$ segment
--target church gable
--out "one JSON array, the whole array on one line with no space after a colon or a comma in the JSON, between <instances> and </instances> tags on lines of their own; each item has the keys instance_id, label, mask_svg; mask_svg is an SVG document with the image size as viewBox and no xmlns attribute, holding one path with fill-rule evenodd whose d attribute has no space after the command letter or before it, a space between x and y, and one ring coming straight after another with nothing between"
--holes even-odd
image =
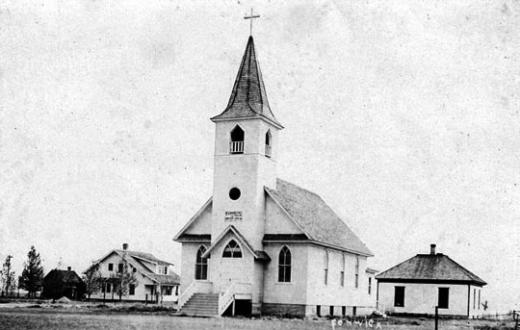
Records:
<instances>
[{"instance_id":1,"label":"church gable","mask_svg":"<svg viewBox=\"0 0 520 330\"><path fill-rule=\"evenodd\" d=\"M296 224L290 217L288 214L266 190L267 199L266 197L265 216L265 235L284 235L288 234L292 235L297 234L305 234Z\"/></svg>"},{"instance_id":2,"label":"church gable","mask_svg":"<svg viewBox=\"0 0 520 330\"><path fill-rule=\"evenodd\" d=\"M209 240L211 231L212 205L212 198L210 198L195 214L185 226L181 230L175 237L174 240L181 241L196 239L200 239Z\"/></svg>"}]
</instances>

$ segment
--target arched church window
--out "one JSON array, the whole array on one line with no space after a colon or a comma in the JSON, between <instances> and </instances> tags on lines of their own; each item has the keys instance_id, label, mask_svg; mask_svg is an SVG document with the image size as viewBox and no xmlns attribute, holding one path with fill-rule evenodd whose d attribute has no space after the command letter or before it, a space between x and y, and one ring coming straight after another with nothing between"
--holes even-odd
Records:
<instances>
[{"instance_id":1,"label":"arched church window","mask_svg":"<svg viewBox=\"0 0 520 330\"><path fill-rule=\"evenodd\" d=\"M207 280L207 273L208 267L207 258L202 257L206 251L206 247L201 245L197 252L196 256L196 260L195 279L198 280Z\"/></svg>"},{"instance_id":2,"label":"arched church window","mask_svg":"<svg viewBox=\"0 0 520 330\"><path fill-rule=\"evenodd\" d=\"M279 254L279 263L278 282L291 282L291 253L288 247L284 246L281 250Z\"/></svg>"},{"instance_id":3,"label":"arched church window","mask_svg":"<svg viewBox=\"0 0 520 330\"><path fill-rule=\"evenodd\" d=\"M244 151L244 137L245 133L244 132L240 127L241 126L236 125L231 132L230 151L231 154L236 154L243 153Z\"/></svg>"},{"instance_id":4,"label":"arched church window","mask_svg":"<svg viewBox=\"0 0 520 330\"><path fill-rule=\"evenodd\" d=\"M226 246L224 249L223 256L223 258L240 258L242 257L242 253L240 247L236 242L235 240L231 240Z\"/></svg>"},{"instance_id":5,"label":"arched church window","mask_svg":"<svg viewBox=\"0 0 520 330\"><path fill-rule=\"evenodd\" d=\"M270 130L269 129L266 133L265 138L265 156L267 157L271 157L272 142L272 138Z\"/></svg>"}]
</instances>

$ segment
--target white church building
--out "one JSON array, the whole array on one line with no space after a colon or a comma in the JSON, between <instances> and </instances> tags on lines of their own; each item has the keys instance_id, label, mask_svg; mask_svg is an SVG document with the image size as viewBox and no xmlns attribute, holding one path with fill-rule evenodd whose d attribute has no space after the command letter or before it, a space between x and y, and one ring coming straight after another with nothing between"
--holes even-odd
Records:
<instances>
[{"instance_id":1,"label":"white church building","mask_svg":"<svg viewBox=\"0 0 520 330\"><path fill-rule=\"evenodd\" d=\"M214 177L213 194L173 239L182 244L181 289L179 300L180 312L188 315L265 314L300 316L338 316L368 313L375 308L374 271L367 268L367 258L373 256L370 250L317 194L277 177L277 168L279 133L283 127L273 114L268 101L254 46L253 37L249 38L228 104L224 111L211 119L215 124Z\"/></svg>"}]
</instances>

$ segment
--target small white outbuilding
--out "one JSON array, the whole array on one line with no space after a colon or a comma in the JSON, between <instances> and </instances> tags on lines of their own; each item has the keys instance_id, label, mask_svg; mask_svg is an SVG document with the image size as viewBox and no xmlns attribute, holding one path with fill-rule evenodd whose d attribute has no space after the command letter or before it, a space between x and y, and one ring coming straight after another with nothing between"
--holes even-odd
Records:
<instances>
[{"instance_id":1,"label":"small white outbuilding","mask_svg":"<svg viewBox=\"0 0 520 330\"><path fill-rule=\"evenodd\" d=\"M435 252L436 244L431 244L430 254L419 254L377 275L377 289L378 309L390 314L434 314L437 306L439 315L477 317L483 315L485 304L481 292L486 283L479 277L456 262L446 255Z\"/></svg>"}]
</instances>

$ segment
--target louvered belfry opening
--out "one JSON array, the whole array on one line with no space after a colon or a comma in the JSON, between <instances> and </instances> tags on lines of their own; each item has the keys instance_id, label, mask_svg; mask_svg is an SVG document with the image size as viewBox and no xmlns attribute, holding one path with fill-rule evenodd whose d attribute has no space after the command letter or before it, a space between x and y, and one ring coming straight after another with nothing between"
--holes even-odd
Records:
<instances>
[{"instance_id":1,"label":"louvered belfry opening","mask_svg":"<svg viewBox=\"0 0 520 330\"><path fill-rule=\"evenodd\" d=\"M230 151L231 154L240 154L244 152L244 137L245 135L243 130L237 125L231 132Z\"/></svg>"}]
</instances>

